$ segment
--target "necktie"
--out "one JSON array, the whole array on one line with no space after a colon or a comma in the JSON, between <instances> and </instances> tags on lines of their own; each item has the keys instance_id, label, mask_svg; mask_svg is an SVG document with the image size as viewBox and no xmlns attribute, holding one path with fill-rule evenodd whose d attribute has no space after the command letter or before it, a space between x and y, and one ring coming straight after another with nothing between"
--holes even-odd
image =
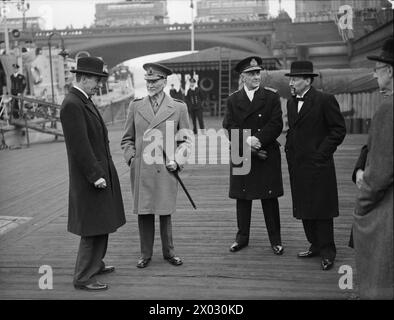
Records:
<instances>
[{"instance_id":1,"label":"necktie","mask_svg":"<svg viewBox=\"0 0 394 320\"><path fill-rule=\"evenodd\" d=\"M301 97L296 97L297 102L298 101L300 101L304 102L305 100L305 98Z\"/></svg>"},{"instance_id":2,"label":"necktie","mask_svg":"<svg viewBox=\"0 0 394 320\"><path fill-rule=\"evenodd\" d=\"M154 113L155 114L156 114L159 108L159 103L158 105L157 99L154 99L153 97L152 102L152 106Z\"/></svg>"}]
</instances>

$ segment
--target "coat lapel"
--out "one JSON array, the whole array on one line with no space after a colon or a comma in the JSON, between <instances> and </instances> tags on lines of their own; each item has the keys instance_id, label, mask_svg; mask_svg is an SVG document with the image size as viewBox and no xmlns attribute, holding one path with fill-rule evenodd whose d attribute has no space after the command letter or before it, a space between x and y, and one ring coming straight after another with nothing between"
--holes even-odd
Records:
<instances>
[{"instance_id":1,"label":"coat lapel","mask_svg":"<svg viewBox=\"0 0 394 320\"><path fill-rule=\"evenodd\" d=\"M80 98L88 111L90 112L98 119L102 126L105 134L106 136L108 133L106 126L102 117L99 111L96 107L91 100L87 99L85 95L77 89L73 87L70 90L70 92L74 94Z\"/></svg>"},{"instance_id":2,"label":"coat lapel","mask_svg":"<svg viewBox=\"0 0 394 320\"><path fill-rule=\"evenodd\" d=\"M243 90L244 95L249 103L248 109L246 111L243 118L245 119L251 115L263 106L265 105L265 96L261 88L259 88L254 94L253 100L250 102L249 98L248 98L244 89Z\"/></svg>"},{"instance_id":3,"label":"coat lapel","mask_svg":"<svg viewBox=\"0 0 394 320\"><path fill-rule=\"evenodd\" d=\"M150 123L148 128L146 132L147 132L158 126L158 125L166 120L174 113L176 109L173 103L173 100L170 98L165 94L165 96L163 100L159 110ZM153 110L151 110L153 108L150 108L153 115ZM150 103L149 100L148 98L148 102Z\"/></svg>"},{"instance_id":4,"label":"coat lapel","mask_svg":"<svg viewBox=\"0 0 394 320\"><path fill-rule=\"evenodd\" d=\"M101 117L98 110L95 107L92 102L88 99L87 99L85 95L77 89L73 87L70 89L70 93L71 92L78 96L83 102L87 108L92 114L98 118L98 120L102 121Z\"/></svg>"},{"instance_id":5,"label":"coat lapel","mask_svg":"<svg viewBox=\"0 0 394 320\"><path fill-rule=\"evenodd\" d=\"M296 123L298 123L312 110L314 102L315 93L315 89L312 87L311 87L304 97L305 99L304 103L300 111L296 120ZM297 103L297 107L298 109L298 105Z\"/></svg>"},{"instance_id":6,"label":"coat lapel","mask_svg":"<svg viewBox=\"0 0 394 320\"><path fill-rule=\"evenodd\" d=\"M150 124L153 120L155 116L152 109L149 98L147 95L143 100L138 109L137 112Z\"/></svg>"},{"instance_id":7,"label":"coat lapel","mask_svg":"<svg viewBox=\"0 0 394 320\"><path fill-rule=\"evenodd\" d=\"M298 104L295 98L290 98L289 103L288 114L288 118L289 126L295 124L298 118Z\"/></svg>"}]
</instances>

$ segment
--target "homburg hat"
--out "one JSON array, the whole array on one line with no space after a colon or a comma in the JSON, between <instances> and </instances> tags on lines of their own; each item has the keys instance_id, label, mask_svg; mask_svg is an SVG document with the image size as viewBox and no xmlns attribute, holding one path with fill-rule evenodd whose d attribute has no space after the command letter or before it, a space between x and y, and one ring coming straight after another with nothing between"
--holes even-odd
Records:
<instances>
[{"instance_id":1,"label":"homburg hat","mask_svg":"<svg viewBox=\"0 0 394 320\"><path fill-rule=\"evenodd\" d=\"M316 77L320 75L316 73L314 73L313 66L313 64L311 61L308 61L304 60L306 61L295 61L291 63L290 72L291 73L286 73L285 76L294 77L301 76Z\"/></svg>"},{"instance_id":2,"label":"homburg hat","mask_svg":"<svg viewBox=\"0 0 394 320\"><path fill-rule=\"evenodd\" d=\"M99 59L101 58L94 57L88 56L90 57L82 57L77 60L77 68L72 70L70 70L70 72L75 73L85 74L98 76L103 77L108 77L108 73L104 64L103 60Z\"/></svg>"},{"instance_id":3,"label":"homburg hat","mask_svg":"<svg viewBox=\"0 0 394 320\"><path fill-rule=\"evenodd\" d=\"M387 39L383 45L380 55L376 56L377 55L367 56L367 59L375 61L377 61L393 65L394 63L394 58L393 54L394 48L394 37L389 37L391 38Z\"/></svg>"}]
</instances>

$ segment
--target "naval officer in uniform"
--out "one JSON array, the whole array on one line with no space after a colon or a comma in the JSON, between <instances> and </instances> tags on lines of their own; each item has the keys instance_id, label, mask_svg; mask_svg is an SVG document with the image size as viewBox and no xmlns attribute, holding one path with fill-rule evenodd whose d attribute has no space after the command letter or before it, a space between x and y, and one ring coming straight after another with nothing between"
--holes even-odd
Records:
<instances>
[{"instance_id":1,"label":"naval officer in uniform","mask_svg":"<svg viewBox=\"0 0 394 320\"><path fill-rule=\"evenodd\" d=\"M226 115L223 122L223 127L228 130L229 137L231 141L231 148L238 148L241 156L244 152L243 141L246 140L247 148L251 148L251 164L250 171L246 174L240 175L234 174L234 169L243 164L237 165L231 158L230 169L230 186L229 197L236 200L236 209L238 230L235 241L230 248L230 252L236 252L248 245L249 239L251 218L252 200L260 200L261 202L269 238L274 254L281 255L284 251L281 240L279 206L278 197L283 196L283 185L282 180L280 146L277 140L281 133L283 126L282 113L279 95L273 88L261 87L262 58L255 56L246 58L238 63L234 69L240 74L243 87L228 98ZM239 140L231 139L231 131L239 131Z\"/></svg>"}]
</instances>

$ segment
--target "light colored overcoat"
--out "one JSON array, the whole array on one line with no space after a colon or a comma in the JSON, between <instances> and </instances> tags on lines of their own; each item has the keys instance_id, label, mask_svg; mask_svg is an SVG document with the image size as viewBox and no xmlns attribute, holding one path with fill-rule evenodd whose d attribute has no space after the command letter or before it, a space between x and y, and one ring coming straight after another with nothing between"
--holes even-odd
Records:
<instances>
[{"instance_id":1,"label":"light colored overcoat","mask_svg":"<svg viewBox=\"0 0 394 320\"><path fill-rule=\"evenodd\" d=\"M162 151L164 147L168 160L175 160L180 166L184 165L191 151L191 133L189 129L189 118L186 104L180 100L176 100L165 94L159 110L155 116L148 96L142 99L136 99L130 103L125 129L121 144L125 160L130 167L131 186L134 202L133 213L138 214L147 214L166 215L173 214L176 210L176 203L178 183L174 175L166 169Z\"/></svg>"},{"instance_id":2,"label":"light colored overcoat","mask_svg":"<svg viewBox=\"0 0 394 320\"><path fill-rule=\"evenodd\" d=\"M357 197L354 218L353 232L357 275L359 286L360 297L364 299L394 299L394 263L393 230L393 102L392 96L385 99L373 118L368 140L368 154L361 188Z\"/></svg>"}]
</instances>

